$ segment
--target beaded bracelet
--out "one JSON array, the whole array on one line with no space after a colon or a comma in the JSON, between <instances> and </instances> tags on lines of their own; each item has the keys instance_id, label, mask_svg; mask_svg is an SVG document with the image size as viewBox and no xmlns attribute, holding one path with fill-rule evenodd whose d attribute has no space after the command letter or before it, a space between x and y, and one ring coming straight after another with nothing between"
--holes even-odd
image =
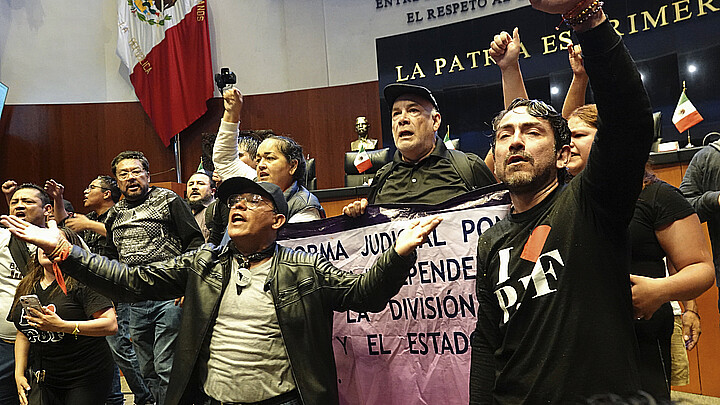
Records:
<instances>
[{"instance_id":1,"label":"beaded bracelet","mask_svg":"<svg viewBox=\"0 0 720 405\"><path fill-rule=\"evenodd\" d=\"M580 0L573 8L566 13L563 14L563 18L566 15L572 17L574 14L587 0Z\"/></svg>"},{"instance_id":2,"label":"beaded bracelet","mask_svg":"<svg viewBox=\"0 0 720 405\"><path fill-rule=\"evenodd\" d=\"M567 17L563 14L563 22L571 26L576 26L581 24L589 20L593 16L602 10L604 2L599 0L595 0L576 15Z\"/></svg>"}]
</instances>

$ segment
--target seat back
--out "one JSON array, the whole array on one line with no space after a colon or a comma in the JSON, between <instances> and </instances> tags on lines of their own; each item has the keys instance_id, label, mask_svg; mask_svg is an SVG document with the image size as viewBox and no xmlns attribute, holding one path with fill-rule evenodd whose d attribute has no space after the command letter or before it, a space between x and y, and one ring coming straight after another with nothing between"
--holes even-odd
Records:
<instances>
[{"instance_id":1,"label":"seat back","mask_svg":"<svg viewBox=\"0 0 720 405\"><path fill-rule=\"evenodd\" d=\"M308 190L317 190L317 182L315 166L315 158L307 158L306 161L305 185Z\"/></svg>"},{"instance_id":2,"label":"seat back","mask_svg":"<svg viewBox=\"0 0 720 405\"><path fill-rule=\"evenodd\" d=\"M389 148L382 148L384 149L370 150L366 151L371 161L372 165L369 169L362 173L358 172L354 164L355 159L357 156L358 152L346 152L344 165L345 171L345 187L359 186L370 183L371 180L380 168L390 161L392 157Z\"/></svg>"}]
</instances>

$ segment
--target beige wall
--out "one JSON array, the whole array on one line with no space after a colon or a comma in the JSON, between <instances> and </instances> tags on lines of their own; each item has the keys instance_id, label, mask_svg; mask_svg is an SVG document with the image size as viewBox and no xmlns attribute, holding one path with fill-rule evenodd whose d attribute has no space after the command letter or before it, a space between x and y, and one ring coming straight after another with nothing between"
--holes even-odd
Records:
<instances>
[{"instance_id":1,"label":"beige wall","mask_svg":"<svg viewBox=\"0 0 720 405\"><path fill-rule=\"evenodd\" d=\"M456 22L527 5L527 0L488 1L486 6L475 10L411 24L407 24L407 12L425 15L428 8L442 6L450 2L442 0L423 0L402 4L404 0L392 0L393 6L377 8L377 0L208 0L214 70L226 65L238 73L238 85L245 94L275 93L292 90L326 87L378 80L375 53L375 38ZM115 53L117 38L117 2L112 0L93 1L79 0L0 0L0 80L10 86L8 104L85 103L127 101L136 100L126 72ZM489 38L478 38L484 47Z\"/></svg>"}]
</instances>

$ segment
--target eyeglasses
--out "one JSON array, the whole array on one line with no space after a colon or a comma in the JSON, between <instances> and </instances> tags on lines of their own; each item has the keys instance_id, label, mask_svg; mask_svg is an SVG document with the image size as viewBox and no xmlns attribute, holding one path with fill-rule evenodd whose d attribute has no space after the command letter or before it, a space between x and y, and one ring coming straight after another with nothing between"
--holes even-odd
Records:
<instances>
[{"instance_id":1,"label":"eyeglasses","mask_svg":"<svg viewBox=\"0 0 720 405\"><path fill-rule=\"evenodd\" d=\"M130 178L131 177L135 178L139 177L146 172L142 169L137 168L130 171L122 171L118 173L117 174L117 178L120 180L126 180Z\"/></svg>"},{"instance_id":2,"label":"eyeglasses","mask_svg":"<svg viewBox=\"0 0 720 405\"><path fill-rule=\"evenodd\" d=\"M239 203L244 202L246 207L251 210L259 208L262 203L269 204L268 202L263 199L261 195L256 194L252 193L245 193L232 195L227 199L227 204L230 209L236 208Z\"/></svg>"},{"instance_id":3,"label":"eyeglasses","mask_svg":"<svg viewBox=\"0 0 720 405\"><path fill-rule=\"evenodd\" d=\"M109 190L109 189L104 187L98 186L91 184L89 185L88 185L84 191L90 191L93 189Z\"/></svg>"}]
</instances>

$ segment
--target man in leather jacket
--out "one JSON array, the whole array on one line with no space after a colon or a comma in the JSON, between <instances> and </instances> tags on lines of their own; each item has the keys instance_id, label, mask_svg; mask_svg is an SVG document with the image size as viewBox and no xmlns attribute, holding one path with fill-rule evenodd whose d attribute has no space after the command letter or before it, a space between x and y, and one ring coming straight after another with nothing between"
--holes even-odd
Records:
<instances>
[{"instance_id":1,"label":"man in leather jacket","mask_svg":"<svg viewBox=\"0 0 720 405\"><path fill-rule=\"evenodd\" d=\"M134 267L130 267L69 245L55 228L40 229L14 217L3 216L1 222L19 237L49 252L67 274L109 296L122 301L171 299L185 295L184 309L167 396L166 404L212 404L235 403L289 404L337 404L339 400L332 344L332 311L378 312L403 285L416 258L415 250L441 221L439 217L416 220L400 233L394 246L382 254L371 268L362 274L345 273L337 269L322 256L295 251L275 244L277 233L286 221L287 204L279 187L271 183L258 183L239 177L224 181L218 191L218 199L230 206L228 233L232 242L218 248L208 245L170 260Z\"/></svg>"}]
</instances>

